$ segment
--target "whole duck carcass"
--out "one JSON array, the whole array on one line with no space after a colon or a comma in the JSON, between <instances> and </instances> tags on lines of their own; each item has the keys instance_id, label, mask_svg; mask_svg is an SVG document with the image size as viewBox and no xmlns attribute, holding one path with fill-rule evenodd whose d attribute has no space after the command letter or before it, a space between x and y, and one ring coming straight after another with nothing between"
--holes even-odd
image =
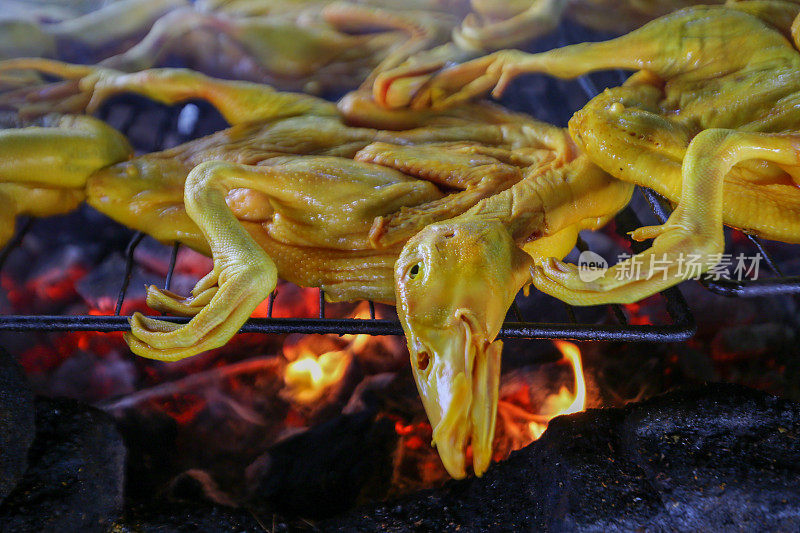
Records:
<instances>
[{"instance_id":1,"label":"whole duck carcass","mask_svg":"<svg viewBox=\"0 0 800 533\"><path fill-rule=\"evenodd\" d=\"M165 242L178 241L213 256L214 268L186 298L150 286L147 301L151 308L193 318L186 326L134 314L126 340L136 354L160 360L176 360L225 344L275 287L278 276L303 286L322 287L330 301L367 299L399 305L414 351L412 363L423 402L434 429L434 440L446 468L455 478L465 476L468 444L472 443L473 469L480 475L489 465L498 397L501 343L494 340L517 291L530 281L531 254L562 257L573 247L579 229L600 227L628 202L633 186L609 177L576 148L566 131L489 104L467 104L442 112L388 111L378 108L365 93L352 93L336 105L307 95L278 92L265 85L217 80L186 70L150 70L132 74L34 59L0 62L0 71L30 68L66 78L65 82L9 92L0 98L0 105L15 110L22 120L40 120L39 125L0 131L0 243L10 238L15 216L25 213L40 216L68 211L82 200L116 220ZM169 104L199 97L212 102L233 127L165 151L132 158L126 138L99 120L75 113L94 108L110 94L135 92Z\"/></svg>"},{"instance_id":2,"label":"whole duck carcass","mask_svg":"<svg viewBox=\"0 0 800 533\"><path fill-rule=\"evenodd\" d=\"M635 240L654 239L650 248L610 268L604 276L590 281L581 277L578 269L555 258L538 257L532 273L535 287L573 305L634 302L707 270L720 261L724 250L723 222L760 237L793 243L800 243L800 113L800 53L798 49L800 5L796 2L766 2L742 2L690 8L662 17L627 35L607 42L580 44L538 54L505 51L444 70L422 83L400 84L400 91L412 86L415 92L404 95L404 101L421 103L420 108L446 109L493 89L497 96L517 74L536 71L567 79L602 69L621 68L636 71L623 86L606 90L573 116L568 127L575 144L592 162L620 180L653 188L678 206L664 225L639 228L631 234ZM430 321L417 325L421 317L413 312L402 315L412 356L434 361L441 354L413 342L415 331L425 331ZM408 242L397 264L415 260L423 233ZM435 248L442 240L432 231L423 246ZM429 257L425 267L433 273L441 267L437 257ZM418 291L426 291L425 282L419 281ZM406 310L401 296L397 309ZM688 269L689 260L698 265Z\"/></svg>"},{"instance_id":3,"label":"whole duck carcass","mask_svg":"<svg viewBox=\"0 0 800 533\"><path fill-rule=\"evenodd\" d=\"M678 205L664 225L640 228L632 233L634 240L655 239L650 248L610 268L602 277L590 280L581 276L577 268L545 254L536 257L532 273L535 287L573 305L634 302L711 268L721 259L724 248L723 223L765 238L800 243L800 115L797 110L800 99L800 5L796 2L737 2L722 6L693 7L662 17L625 36L605 42L580 44L538 54L504 51L442 70L431 77L409 72L410 80L388 76L378 78L377 103L390 108L391 101L379 97L393 93L416 109L447 109L494 89L496 96L519 74L532 71L570 79L597 70L620 68L636 71L623 86L605 90L574 115L568 127L575 145L589 160L620 180L652 188ZM429 341L448 320L427 313L406 291L412 284L417 294L437 294L441 289L439 278L432 276L398 286L398 312L407 335L412 360L429 362L419 367L411 366L420 388L436 380L424 369L452 355ZM435 223L410 240L400 255L397 265L415 264L422 256L425 272L447 271L450 263L434 253L420 256L419 249L436 250L447 241Z\"/></svg>"},{"instance_id":4,"label":"whole duck carcass","mask_svg":"<svg viewBox=\"0 0 800 533\"><path fill-rule=\"evenodd\" d=\"M725 0L708 0L704 2L685 0L520 0L507 1L487 0L471 0L471 11L453 31L451 41L440 46L413 54L399 65L384 65L373 87L376 99L392 107L408 106L410 102L406 98L409 93L423 85L430 74L454 63L461 63L487 53L515 46L521 46L530 41L552 33L564 19L570 19L589 29L617 34L628 32L657 17L688 6L699 4L722 4ZM412 105L419 107L426 105L417 98Z\"/></svg>"}]
</instances>

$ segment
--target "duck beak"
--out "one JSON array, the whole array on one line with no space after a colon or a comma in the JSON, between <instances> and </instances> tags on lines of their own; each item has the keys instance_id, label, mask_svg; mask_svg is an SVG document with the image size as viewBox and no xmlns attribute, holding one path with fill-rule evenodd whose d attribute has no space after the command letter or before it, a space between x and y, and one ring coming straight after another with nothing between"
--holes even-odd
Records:
<instances>
[{"instance_id":1,"label":"duck beak","mask_svg":"<svg viewBox=\"0 0 800 533\"><path fill-rule=\"evenodd\" d=\"M469 310L457 309L453 328L444 331L427 330L423 341L418 337L412 343L412 361L415 379L426 411L433 428L433 442L448 473L454 478L465 478L468 451L471 445L473 471L479 476L485 472L491 461L497 410L502 342L487 340L486 330Z\"/></svg>"}]
</instances>

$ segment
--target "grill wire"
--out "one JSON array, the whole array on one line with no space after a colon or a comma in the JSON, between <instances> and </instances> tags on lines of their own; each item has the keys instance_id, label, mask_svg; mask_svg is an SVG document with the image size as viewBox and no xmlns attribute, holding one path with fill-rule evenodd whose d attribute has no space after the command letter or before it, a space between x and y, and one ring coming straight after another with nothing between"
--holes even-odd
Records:
<instances>
[{"instance_id":1,"label":"grill wire","mask_svg":"<svg viewBox=\"0 0 800 533\"><path fill-rule=\"evenodd\" d=\"M518 303L514 303L499 334L500 338L541 339L554 339L661 342L675 342L689 339L696 330L694 319L686 301L676 286L659 293L671 322L663 324L630 324L622 307L615 304L606 307L616 323L609 324L583 323L578 321L574 307L564 304L567 318L566 322L544 322L527 320ZM370 319L327 318L324 291L319 289L318 318L278 318L272 316L276 292L268 295L267 318L249 318L239 333L285 334L292 333L317 334L404 335L399 321L376 318L374 302L369 302ZM145 235L139 231L132 235L125 250L125 268L113 315L0 315L0 331L85 331L108 332L129 330L128 317L120 315L134 267L135 250ZM116 97L100 111L100 118L108 121L129 138L137 117L145 111L160 110L158 118L149 125L155 132L150 141L133 145L143 151L158 151L168 147L168 133L180 143L210 132L197 133L197 119L190 131L182 131L179 124L181 112L187 105L168 108L137 97ZM800 293L800 276L783 276L772 257L757 238L747 235L774 276L765 279L738 281L705 277L700 281L711 292L730 297L750 297ZM670 214L669 204L652 190L637 188L645 197L657 219L663 223ZM622 236L643 224L630 206L615 217L617 232ZM23 219L15 236L0 253L0 271L12 250L19 247L34 221L30 219ZM593 98L599 91L591 76L582 76L575 81L587 98ZM180 244L173 243L164 288L170 289ZM559 45L585 40L571 34L568 26L557 35ZM185 324L190 318L161 316L157 318ZM646 243L630 242L632 251L638 252L648 247ZM580 236L576 245L579 253L590 249ZM196 103L194 108L212 112L205 103ZM618 82L626 80L627 74L617 70ZM549 101L554 96L565 99L552 91L546 95ZM539 117L557 123L551 116ZM112 114L117 115L118 120L109 120ZM525 297L520 293L517 302Z\"/></svg>"}]
</instances>

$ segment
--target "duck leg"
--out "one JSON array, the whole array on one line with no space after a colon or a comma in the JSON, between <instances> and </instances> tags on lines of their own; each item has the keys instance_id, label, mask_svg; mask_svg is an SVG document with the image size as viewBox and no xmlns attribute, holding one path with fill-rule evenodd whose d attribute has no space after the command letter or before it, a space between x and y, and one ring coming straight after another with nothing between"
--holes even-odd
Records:
<instances>
[{"instance_id":1,"label":"duck leg","mask_svg":"<svg viewBox=\"0 0 800 533\"><path fill-rule=\"evenodd\" d=\"M534 284L541 290L571 304L578 305L591 305L634 302L711 269L719 262L724 246L722 218L723 188L726 176L736 164L753 159L773 162L779 165L796 168L800 149L800 135L754 133L723 129L709 129L698 134L689 145L682 166L682 189L679 204L665 224L640 228L631 233L635 240L655 239L650 248L612 267L599 280L583 281L574 265L569 265L552 258L533 268Z\"/></svg>"},{"instance_id":2,"label":"duck leg","mask_svg":"<svg viewBox=\"0 0 800 533\"><path fill-rule=\"evenodd\" d=\"M135 93L168 105L175 104L193 99L204 99L213 104L230 124L236 124L311 113L318 115L332 115L336 113L335 105L315 97L298 93L280 92L267 85L249 82L220 80L186 69L151 69L129 74L106 68L70 64L46 59L14 59L0 62L0 85L5 75L16 75L21 71L31 70L40 73L62 77L66 81L23 88L0 94L0 108L14 109L23 117L42 116L50 112L93 112L109 97L123 93Z\"/></svg>"},{"instance_id":3,"label":"duck leg","mask_svg":"<svg viewBox=\"0 0 800 533\"><path fill-rule=\"evenodd\" d=\"M277 271L273 262L234 216L225 200L231 189L243 185L248 186L249 179L256 172L244 166L219 162L209 162L196 166L187 178L185 192L185 205L187 213L198 226L208 242L214 261L213 270L196 285L193 291L194 300L169 302L174 296L151 286L148 290L148 303L186 315L195 314L190 322L184 325L148 318L136 312L130 319L131 332L124 336L133 352L144 357L167 361L174 361L223 345L234 335L255 309L274 289L277 282Z\"/></svg>"},{"instance_id":4,"label":"duck leg","mask_svg":"<svg viewBox=\"0 0 800 533\"><path fill-rule=\"evenodd\" d=\"M413 107L445 108L490 92L499 97L513 79L524 73L541 73L561 78L570 79L598 70L618 69L650 71L663 80L686 75L699 79L719 74L721 68L730 71L742 68L753 59L774 63L782 61L796 53L783 36L776 32L763 30L770 27L768 22L732 7L705 6L679 11L655 20L632 32L615 39L602 42L577 44L540 53L531 54L515 50L503 50L460 65L444 69L425 84L418 88L408 104ZM383 92L389 93L392 87L380 86ZM392 79L390 83L403 83L403 79Z\"/></svg>"}]
</instances>

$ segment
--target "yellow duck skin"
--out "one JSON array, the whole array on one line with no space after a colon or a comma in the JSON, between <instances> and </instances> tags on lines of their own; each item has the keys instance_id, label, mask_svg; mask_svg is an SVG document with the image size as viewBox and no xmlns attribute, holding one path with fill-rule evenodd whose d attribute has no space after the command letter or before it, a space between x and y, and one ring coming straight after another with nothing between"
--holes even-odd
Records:
<instances>
[{"instance_id":1,"label":"yellow duck skin","mask_svg":"<svg viewBox=\"0 0 800 533\"><path fill-rule=\"evenodd\" d=\"M575 114L570 123L571 137L593 162L617 178L655 189L678 205L665 225L641 228L632 234L635 239L655 238L652 248L611 269L604 277L590 283L580 280L576 267L551 258L535 265L534 282L538 288L574 305L636 301L677 283L687 275L680 270L680 257L696 253L707 270L723 250L722 222L768 239L800 243L800 191L797 186L798 164L798 119L796 103L800 94L800 54L792 37L798 35L797 2L732 2L727 5L689 8L663 17L627 35L607 42L580 44L538 54L504 51L442 71L407 98L421 107L445 108L493 89L497 96L514 77L525 72L540 72L569 79L596 70L619 68L637 71L623 87L608 89ZM616 275L635 271L630 264L649 265L651 259L670 263L668 273L654 275L645 268L636 276Z\"/></svg>"},{"instance_id":2,"label":"yellow duck skin","mask_svg":"<svg viewBox=\"0 0 800 533\"><path fill-rule=\"evenodd\" d=\"M219 77L262 82L284 89L300 89L312 93L356 88L362 81L371 86L373 73L393 70L406 60L402 70L466 60L470 56L519 44L554 30L564 15L590 27L622 33L664 13L694 3L683 0L616 1L608 0L421 0L398 2L394 0L343 1L339 0L263 0L259 1L119 0L108 2L89 1L56 3L11 1L0 17L0 58L47 57L83 63L101 61L104 66L130 72L178 61L195 70ZM30 79L18 79L17 84L29 83Z\"/></svg>"},{"instance_id":3,"label":"yellow duck skin","mask_svg":"<svg viewBox=\"0 0 800 533\"><path fill-rule=\"evenodd\" d=\"M651 20L682 8L699 4L721 4L726 0L708 0L704 2L689 0L516 0L509 1L486 0L471 0L472 11L453 33L453 41L464 49L489 51L509 47L546 34L556 29L564 18L572 19L588 28L620 34L633 30Z\"/></svg>"},{"instance_id":4,"label":"yellow duck skin","mask_svg":"<svg viewBox=\"0 0 800 533\"><path fill-rule=\"evenodd\" d=\"M366 93L352 93L335 105L307 95L278 92L261 84L215 80L191 71L164 69L125 74L110 70L33 59L1 62L0 71L27 69L67 78L64 82L12 91L0 97L0 106L12 110L24 122L52 111L78 113L95 108L109 95L132 91L168 104L204 97L233 125L228 129L163 152L130 158L130 149L101 151L96 147L109 126L93 120L93 136L81 136L61 127L5 129L0 145L0 186L64 188L71 149L63 154L64 164L44 174L34 163L40 154L59 154L64 136L88 152L103 154L69 178L69 185L91 205L119 221L166 242L177 240L213 256L214 268L186 298L150 286L147 301L151 308L193 318L185 326L134 314L126 339L135 354L162 360L176 360L225 344L274 288L278 276L302 285L323 287L331 300L371 299L396 304L408 337L415 378L434 429L434 441L448 471L455 477L465 476L468 444L472 445L473 469L479 476L489 465L495 422L501 343L494 340L513 297L529 280L533 257L564 256L573 246L579 229L600 227L630 200L632 185L610 177L577 149L566 131L489 104L465 104L443 112L386 110L376 106ZM5 219L0 227L8 235L14 219ZM39 136L41 143L28 145L27 140Z\"/></svg>"},{"instance_id":5,"label":"yellow duck skin","mask_svg":"<svg viewBox=\"0 0 800 533\"><path fill-rule=\"evenodd\" d=\"M432 0L401 4L381 1L351 2L327 0L306 0L298 2L221 3L209 2L173 10L156 21L142 39L124 52L104 60L101 65L130 72L176 62L206 74L225 78L267 83L280 88L314 93L355 89L373 70L395 66L411 54L446 41L451 31L462 19L461 9Z\"/></svg>"},{"instance_id":6,"label":"yellow duck skin","mask_svg":"<svg viewBox=\"0 0 800 533\"><path fill-rule=\"evenodd\" d=\"M243 2L172 0L119 0L107 2L74 2L59 6L14 1L0 16L0 58L45 57L82 63L97 62L105 66L130 72L177 62L205 73L232 79L266 82L284 89L303 89L307 92L354 89L365 80L373 68L395 66L410 54L447 41L451 32L468 10L468 0L418 0L402 3L380 0L349 2L338 0L268 0ZM3 83L29 83L29 79L13 80L7 75Z\"/></svg>"},{"instance_id":7,"label":"yellow duck skin","mask_svg":"<svg viewBox=\"0 0 800 533\"><path fill-rule=\"evenodd\" d=\"M381 69L373 74L375 81L372 85L375 100L383 107L392 108L408 106L415 93L428 82L432 74L453 63L461 63L486 53L523 44L531 40L549 34L557 28L564 18L574 20L589 28L619 34L632 30L653 19L673 11L696 4L722 4L725 0L708 0L701 2L686 0L528 0L499 1L495 0L471 0L471 11L453 31L450 42L434 48L415 53L398 65L383 64ZM418 97L427 93L423 91L414 101L415 109L429 105Z\"/></svg>"},{"instance_id":8,"label":"yellow duck skin","mask_svg":"<svg viewBox=\"0 0 800 533\"><path fill-rule=\"evenodd\" d=\"M99 60L125 50L144 36L152 25L162 16L175 9L189 5L187 0L118 0L109 2L87 1L63 2L49 2L8 0L0 16L0 58L39 56L76 60Z\"/></svg>"}]
</instances>

